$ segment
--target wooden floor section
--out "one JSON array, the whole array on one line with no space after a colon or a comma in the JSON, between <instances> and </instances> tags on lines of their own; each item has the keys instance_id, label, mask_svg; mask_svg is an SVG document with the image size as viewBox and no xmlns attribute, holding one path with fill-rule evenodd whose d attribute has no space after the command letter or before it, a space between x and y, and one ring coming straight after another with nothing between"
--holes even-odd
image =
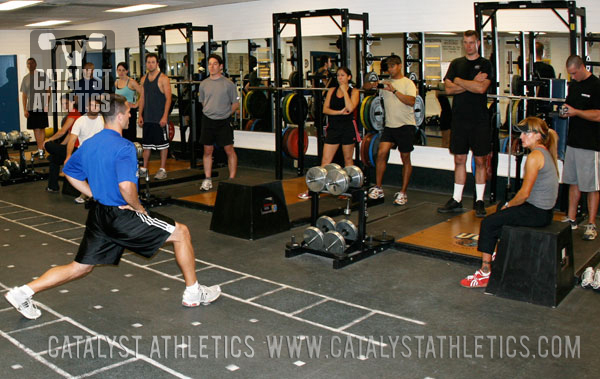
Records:
<instances>
[{"instance_id":1,"label":"wooden floor section","mask_svg":"<svg viewBox=\"0 0 600 379\"><path fill-rule=\"evenodd\" d=\"M474 257L481 257L481 253L477 251L477 244L479 231L482 218L475 217L475 211L469 211L453 217L444 222L435 225L418 232L397 240L398 243L403 243L431 249L439 250ZM487 208L488 214L495 212L496 205Z\"/></svg>"},{"instance_id":2,"label":"wooden floor section","mask_svg":"<svg viewBox=\"0 0 600 379\"><path fill-rule=\"evenodd\" d=\"M299 177L295 178L282 180L282 185L286 204L289 205L301 202L308 202L311 200L305 200L298 198L298 194L307 190L307 188L304 177ZM183 197L177 199L195 203L199 203L208 206L214 206L216 199L218 183L214 183L215 187L210 191ZM322 194L321 197L329 195Z\"/></svg>"}]
</instances>

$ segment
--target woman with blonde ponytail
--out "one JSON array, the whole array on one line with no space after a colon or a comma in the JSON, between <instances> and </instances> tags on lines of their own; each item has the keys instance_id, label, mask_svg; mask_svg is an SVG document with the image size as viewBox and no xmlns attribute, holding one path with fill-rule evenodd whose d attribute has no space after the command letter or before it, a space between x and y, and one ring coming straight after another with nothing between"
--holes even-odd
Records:
<instances>
[{"instance_id":1,"label":"woman with blonde ponytail","mask_svg":"<svg viewBox=\"0 0 600 379\"><path fill-rule=\"evenodd\" d=\"M461 280L461 285L470 288L486 287L491 273L490 265L493 258L494 251L504 225L538 227L549 225L552 220L552 213L558 194L558 187L557 148L558 136L544 121L536 117L527 117L514 128L521 133L520 138L524 147L530 150L526 160L522 186L515 196L496 213L488 216L483 220L480 229L478 244L478 249L482 254L482 267L474 273Z\"/></svg>"}]
</instances>

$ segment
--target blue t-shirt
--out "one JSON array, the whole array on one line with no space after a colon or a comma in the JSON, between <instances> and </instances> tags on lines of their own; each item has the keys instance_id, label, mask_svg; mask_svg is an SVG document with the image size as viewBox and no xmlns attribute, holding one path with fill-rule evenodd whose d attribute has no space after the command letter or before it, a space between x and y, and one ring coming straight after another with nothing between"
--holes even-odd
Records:
<instances>
[{"instance_id":1,"label":"blue t-shirt","mask_svg":"<svg viewBox=\"0 0 600 379\"><path fill-rule=\"evenodd\" d=\"M118 206L127 204L123 198L119 189L119 183L126 181L135 183L137 189L138 175L137 153L133 143L124 138L114 130L104 129L87 140L71 157L62 171L67 175L78 180L88 180L94 199L104 205L111 206Z\"/></svg>"}]
</instances>

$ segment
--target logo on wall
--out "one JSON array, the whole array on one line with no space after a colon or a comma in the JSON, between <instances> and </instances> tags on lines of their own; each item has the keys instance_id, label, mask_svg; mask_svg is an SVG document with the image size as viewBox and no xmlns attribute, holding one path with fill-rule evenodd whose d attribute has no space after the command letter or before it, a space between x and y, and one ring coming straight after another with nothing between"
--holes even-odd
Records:
<instances>
[{"instance_id":1,"label":"logo on wall","mask_svg":"<svg viewBox=\"0 0 600 379\"><path fill-rule=\"evenodd\" d=\"M478 234L468 233L462 233L455 236L455 241L454 241L457 245L465 247L477 247L479 235Z\"/></svg>"}]
</instances>

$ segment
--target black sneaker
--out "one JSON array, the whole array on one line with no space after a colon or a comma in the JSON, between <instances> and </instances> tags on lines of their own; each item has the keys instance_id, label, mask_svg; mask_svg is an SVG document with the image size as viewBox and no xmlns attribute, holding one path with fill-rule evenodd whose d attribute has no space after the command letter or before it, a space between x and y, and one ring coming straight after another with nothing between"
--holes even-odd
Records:
<instances>
[{"instance_id":1,"label":"black sneaker","mask_svg":"<svg viewBox=\"0 0 600 379\"><path fill-rule=\"evenodd\" d=\"M484 201L480 200L475 202L474 208L476 215L476 217L482 218L486 216L486 211L484 203Z\"/></svg>"},{"instance_id":2,"label":"black sneaker","mask_svg":"<svg viewBox=\"0 0 600 379\"><path fill-rule=\"evenodd\" d=\"M446 204L442 207L437 208L438 213L449 213L462 212L463 210L462 202L457 202L454 198L450 198Z\"/></svg>"}]
</instances>

